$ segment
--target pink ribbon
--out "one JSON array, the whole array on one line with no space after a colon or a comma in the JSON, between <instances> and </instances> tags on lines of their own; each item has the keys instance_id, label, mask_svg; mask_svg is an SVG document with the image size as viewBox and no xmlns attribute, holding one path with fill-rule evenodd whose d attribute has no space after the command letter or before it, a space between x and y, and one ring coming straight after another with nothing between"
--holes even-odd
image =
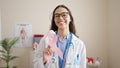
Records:
<instances>
[{"instance_id":1,"label":"pink ribbon","mask_svg":"<svg viewBox=\"0 0 120 68\"><path fill-rule=\"evenodd\" d=\"M57 38L56 33L52 30L50 30L47 34L45 40L46 44L50 46L53 52L54 52L59 56L60 56L61 59L63 59L63 54L61 50L56 46ZM47 55L46 56L47 60L50 61L52 57Z\"/></svg>"}]
</instances>

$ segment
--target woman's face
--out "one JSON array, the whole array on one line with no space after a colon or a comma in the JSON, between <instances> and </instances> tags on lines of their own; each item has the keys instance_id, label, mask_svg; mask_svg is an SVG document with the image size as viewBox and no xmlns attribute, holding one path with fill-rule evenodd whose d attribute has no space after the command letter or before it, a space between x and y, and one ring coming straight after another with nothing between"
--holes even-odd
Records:
<instances>
[{"instance_id":1,"label":"woman's face","mask_svg":"<svg viewBox=\"0 0 120 68\"><path fill-rule=\"evenodd\" d=\"M58 7L60 8L57 8L54 14L54 19L55 23L58 28L58 29L62 29L69 28L69 24L71 20L70 17L69 12L64 8L62 7Z\"/></svg>"}]
</instances>

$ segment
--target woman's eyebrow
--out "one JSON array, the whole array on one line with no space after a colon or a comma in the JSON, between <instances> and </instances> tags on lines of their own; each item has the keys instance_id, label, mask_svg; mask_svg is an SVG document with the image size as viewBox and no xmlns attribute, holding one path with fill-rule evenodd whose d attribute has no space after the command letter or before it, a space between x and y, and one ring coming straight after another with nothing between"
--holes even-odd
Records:
<instances>
[{"instance_id":1,"label":"woman's eyebrow","mask_svg":"<svg viewBox=\"0 0 120 68\"><path fill-rule=\"evenodd\" d=\"M63 12L61 13L54 13L57 14L67 13L69 12Z\"/></svg>"}]
</instances>

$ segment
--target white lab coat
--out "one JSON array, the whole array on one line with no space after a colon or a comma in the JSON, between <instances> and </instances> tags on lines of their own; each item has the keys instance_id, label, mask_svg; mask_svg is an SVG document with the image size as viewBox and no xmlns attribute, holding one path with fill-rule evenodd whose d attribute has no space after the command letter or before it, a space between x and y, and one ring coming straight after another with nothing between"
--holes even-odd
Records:
<instances>
[{"instance_id":1,"label":"white lab coat","mask_svg":"<svg viewBox=\"0 0 120 68\"><path fill-rule=\"evenodd\" d=\"M73 34L72 35L72 41L70 41L74 44L70 44L70 45L67 56L66 55L66 59L65 68L86 68L86 49L84 43L78 38ZM37 50L34 58L34 68L59 68L58 55L55 55L50 62L51 63L46 63L46 65L43 64L42 57L43 52L44 48L48 47L47 46L45 42L45 38L43 37L40 42ZM56 61L53 61L54 60Z\"/></svg>"}]
</instances>

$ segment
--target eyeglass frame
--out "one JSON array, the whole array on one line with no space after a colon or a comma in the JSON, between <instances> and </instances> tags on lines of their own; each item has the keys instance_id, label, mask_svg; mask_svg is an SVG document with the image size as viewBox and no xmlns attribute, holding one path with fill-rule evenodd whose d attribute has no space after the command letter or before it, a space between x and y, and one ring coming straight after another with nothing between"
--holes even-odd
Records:
<instances>
[{"instance_id":1,"label":"eyeglass frame","mask_svg":"<svg viewBox=\"0 0 120 68\"><path fill-rule=\"evenodd\" d=\"M55 13L54 16L55 19L59 19L60 17L60 16L65 19L66 18L68 17L69 13L70 12L64 12L60 13ZM56 15L57 15L57 16L56 17Z\"/></svg>"}]
</instances>

